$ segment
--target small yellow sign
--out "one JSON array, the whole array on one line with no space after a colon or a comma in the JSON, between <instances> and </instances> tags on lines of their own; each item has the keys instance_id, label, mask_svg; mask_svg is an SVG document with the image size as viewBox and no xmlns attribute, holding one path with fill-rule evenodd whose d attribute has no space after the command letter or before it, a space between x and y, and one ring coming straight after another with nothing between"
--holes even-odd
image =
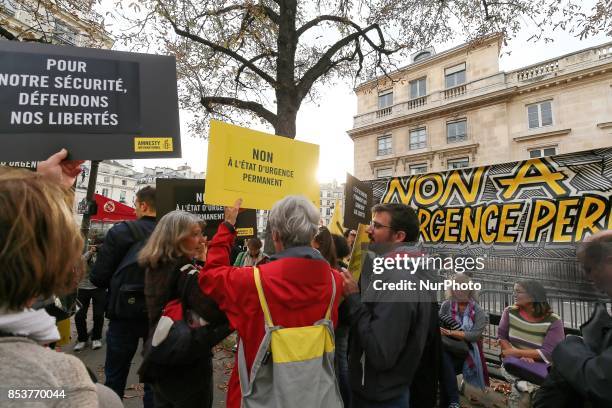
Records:
<instances>
[{"instance_id":1,"label":"small yellow sign","mask_svg":"<svg viewBox=\"0 0 612 408\"><path fill-rule=\"evenodd\" d=\"M173 141L171 137L136 137L134 140L134 152L173 152Z\"/></svg>"},{"instance_id":2,"label":"small yellow sign","mask_svg":"<svg viewBox=\"0 0 612 408\"><path fill-rule=\"evenodd\" d=\"M246 228L238 228L236 229L237 235L238 237L247 236L253 236L254 234L254 228L250 227Z\"/></svg>"},{"instance_id":3,"label":"small yellow sign","mask_svg":"<svg viewBox=\"0 0 612 408\"><path fill-rule=\"evenodd\" d=\"M320 192L316 174L318 165L319 145L294 140L289 138L273 135L216 121L211 121L209 139L205 204L231 206L238 197L243 199L242 208L261 209L270 209L274 203L288 195L304 195L317 207L319 207Z\"/></svg>"}]
</instances>

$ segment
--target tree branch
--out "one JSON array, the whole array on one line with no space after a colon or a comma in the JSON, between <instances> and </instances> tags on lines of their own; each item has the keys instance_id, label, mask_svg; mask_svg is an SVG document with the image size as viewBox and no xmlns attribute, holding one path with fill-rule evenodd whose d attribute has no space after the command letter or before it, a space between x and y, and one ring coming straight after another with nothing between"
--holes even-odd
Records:
<instances>
[{"instance_id":1,"label":"tree branch","mask_svg":"<svg viewBox=\"0 0 612 408\"><path fill-rule=\"evenodd\" d=\"M268 52L258 55L250 59L249 62L253 63L263 58L268 57L277 56L278 54L274 51L268 51ZM235 77L235 81L241 85L245 87L248 87L240 81L240 76L246 67L245 63L239 67L239 68Z\"/></svg>"},{"instance_id":2,"label":"tree branch","mask_svg":"<svg viewBox=\"0 0 612 408\"><path fill-rule=\"evenodd\" d=\"M276 114L272 113L260 104L252 101L246 101L231 97L213 96L201 96L200 102L208 112L215 112L212 105L221 105L230 106L244 110L247 110L254 113L269 122L274 128L278 119Z\"/></svg>"},{"instance_id":3,"label":"tree branch","mask_svg":"<svg viewBox=\"0 0 612 408\"><path fill-rule=\"evenodd\" d=\"M398 50L389 50L385 49L385 43L383 34L379 26L375 23L363 29L351 22L351 24L357 31L343 38L330 47L327 51L303 76L296 88L298 93L299 100L304 97L307 92L318 78L324 75L336 66L340 62L334 63L332 60L333 56L340 50L351 42L357 41L362 37L377 53L382 54L389 55ZM378 33L380 40L380 45L375 44L372 40L367 37L367 32L374 30Z\"/></svg>"},{"instance_id":4,"label":"tree branch","mask_svg":"<svg viewBox=\"0 0 612 408\"><path fill-rule=\"evenodd\" d=\"M245 65L267 82L274 87L276 86L276 80L271 76L242 56L231 49L221 46L197 35L191 33L187 30L184 30L178 27L177 23L173 20L165 7L158 0L158 3L163 10L163 16L166 18L173 28L177 35L187 38L204 45L214 50L222 53Z\"/></svg>"},{"instance_id":5,"label":"tree branch","mask_svg":"<svg viewBox=\"0 0 612 408\"><path fill-rule=\"evenodd\" d=\"M488 9L487 1L486 0L482 0L482 3L484 8L485 16L485 20L489 20L490 18L489 14Z\"/></svg>"},{"instance_id":6,"label":"tree branch","mask_svg":"<svg viewBox=\"0 0 612 408\"><path fill-rule=\"evenodd\" d=\"M342 23L348 25L353 25L359 27L348 18L332 15L321 15L306 23L296 31L296 35L298 38L307 31L320 23L324 21L330 21Z\"/></svg>"},{"instance_id":7,"label":"tree branch","mask_svg":"<svg viewBox=\"0 0 612 408\"><path fill-rule=\"evenodd\" d=\"M195 18L196 20L202 17L209 16L219 16L225 14L229 12L238 10L242 11L246 10L250 11L253 9L258 9L264 11L265 15L274 23L277 25L279 24L280 16L272 9L264 5L251 6L247 6L240 4L236 4L238 5L233 5L216 10L208 10L202 13L198 14Z\"/></svg>"},{"instance_id":8,"label":"tree branch","mask_svg":"<svg viewBox=\"0 0 612 408\"><path fill-rule=\"evenodd\" d=\"M342 23L355 29L356 32L340 40L337 44L344 41L344 44L340 48L346 45L356 38L361 37L375 50L383 54L390 55L398 50L385 50L385 38L380 26L376 23L371 24L368 28L362 29L359 25L347 18L331 15L322 15L310 21L297 30L298 37L311 28L324 21L333 21ZM377 33L380 41L380 45L375 44L366 34L370 30L374 29ZM356 37L353 37L355 34L360 34Z\"/></svg>"}]
</instances>

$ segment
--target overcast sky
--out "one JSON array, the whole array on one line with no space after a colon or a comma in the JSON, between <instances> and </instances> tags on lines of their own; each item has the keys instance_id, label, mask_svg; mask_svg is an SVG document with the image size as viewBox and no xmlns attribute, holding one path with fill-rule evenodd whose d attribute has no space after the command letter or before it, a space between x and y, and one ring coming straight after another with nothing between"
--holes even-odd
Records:
<instances>
[{"instance_id":1,"label":"overcast sky","mask_svg":"<svg viewBox=\"0 0 612 408\"><path fill-rule=\"evenodd\" d=\"M298 115L296 139L320 145L319 181L325 182L333 180L344 181L346 172L353 171L353 143L346 133L352 126L353 117L356 113L357 101L348 79L346 83L337 85L328 89L317 103L304 103ZM554 43L536 42L527 42L527 35L512 40L502 51L500 66L501 71L509 71L545 60L611 41L612 38L601 35L582 41L565 32L560 31L549 34L554 39ZM202 138L188 133L186 123L188 116L186 112L181 112L182 145L183 159L134 160L134 164L137 169L159 165L173 167L186 163L196 171L206 171L207 142ZM434 46L436 51L441 52L461 43L457 42Z\"/></svg>"}]
</instances>

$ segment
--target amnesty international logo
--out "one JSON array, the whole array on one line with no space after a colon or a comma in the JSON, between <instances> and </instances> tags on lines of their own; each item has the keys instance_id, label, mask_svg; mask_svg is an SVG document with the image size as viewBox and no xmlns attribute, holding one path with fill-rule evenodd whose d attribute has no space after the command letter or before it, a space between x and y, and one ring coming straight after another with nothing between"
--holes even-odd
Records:
<instances>
[{"instance_id":1,"label":"amnesty international logo","mask_svg":"<svg viewBox=\"0 0 612 408\"><path fill-rule=\"evenodd\" d=\"M173 142L172 138L168 137L135 137L134 140L134 152L173 152Z\"/></svg>"}]
</instances>

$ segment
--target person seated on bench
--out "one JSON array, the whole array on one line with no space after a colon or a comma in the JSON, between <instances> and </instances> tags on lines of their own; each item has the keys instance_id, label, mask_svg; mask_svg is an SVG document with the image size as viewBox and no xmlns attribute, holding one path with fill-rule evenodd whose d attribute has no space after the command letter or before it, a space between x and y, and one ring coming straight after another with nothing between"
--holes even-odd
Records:
<instances>
[{"instance_id":1,"label":"person seated on bench","mask_svg":"<svg viewBox=\"0 0 612 408\"><path fill-rule=\"evenodd\" d=\"M554 350L552 356L553 366L548 376L536 394L534 400L534 408L565 408L612 407L612 317L605 303L598 302L594 305L592 315L580 328L582 336L569 335ZM593 283L594 287L608 298L612 300L612 230L598 232L582 242L578 249L577 254L586 276Z\"/></svg>"},{"instance_id":2,"label":"person seated on bench","mask_svg":"<svg viewBox=\"0 0 612 408\"><path fill-rule=\"evenodd\" d=\"M552 310L547 300L545 288L536 280L520 280L514 286L515 304L506 308L502 315L498 329L498 338L500 343L504 375L513 386L509 401L509 407L517 406L525 404L530 398L530 394L543 382L547 375L552 353L557 344L564 339L564 330L562 321Z\"/></svg>"},{"instance_id":3,"label":"person seated on bench","mask_svg":"<svg viewBox=\"0 0 612 408\"><path fill-rule=\"evenodd\" d=\"M482 336L488 322L488 315L479 305L476 301L476 290L454 290L450 289L447 294L447 300L442 303L439 312L441 326L440 330L443 338L442 368L440 386L440 408L460 408L458 384L456 375L462 372L464 381L480 389L484 389L488 382L488 373L482 347ZM454 282L462 284L470 284L470 277L460 272L453 278ZM456 350L456 341L465 348L465 353Z\"/></svg>"}]
</instances>

